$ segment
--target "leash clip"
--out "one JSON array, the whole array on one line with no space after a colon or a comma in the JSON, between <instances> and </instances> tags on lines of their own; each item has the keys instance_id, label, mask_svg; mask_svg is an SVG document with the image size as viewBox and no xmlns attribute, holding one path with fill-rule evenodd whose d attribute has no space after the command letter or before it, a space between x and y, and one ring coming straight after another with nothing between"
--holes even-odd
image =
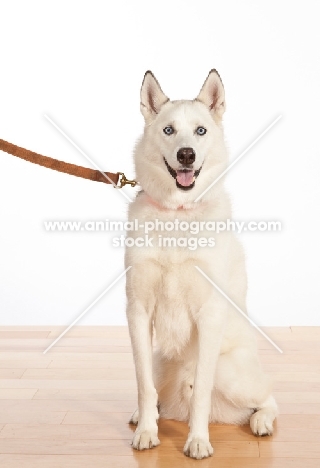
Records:
<instances>
[{"instance_id":1,"label":"leash clip","mask_svg":"<svg viewBox=\"0 0 320 468\"><path fill-rule=\"evenodd\" d=\"M132 180L127 179L124 173L122 172L117 172L118 175L121 176L121 177L118 183L121 184L113 187L116 188L120 189L124 187L126 185L131 185L131 187L135 187L138 181Z\"/></svg>"}]
</instances>

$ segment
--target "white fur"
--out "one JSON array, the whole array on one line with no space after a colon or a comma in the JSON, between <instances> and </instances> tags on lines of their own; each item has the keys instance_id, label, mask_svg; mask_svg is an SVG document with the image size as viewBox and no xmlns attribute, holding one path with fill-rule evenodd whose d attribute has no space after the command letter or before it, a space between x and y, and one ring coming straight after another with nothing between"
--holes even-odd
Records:
<instances>
[{"instance_id":1,"label":"white fur","mask_svg":"<svg viewBox=\"0 0 320 468\"><path fill-rule=\"evenodd\" d=\"M246 294L247 286L244 255L241 245L231 232L215 234L215 247L200 247L195 250L184 248L172 248L148 247L131 247L126 249L126 266L132 266L127 275L127 315L135 364L138 389L138 408L131 421L138 425L131 445L138 450L154 447L160 443L157 436L158 402L161 417L189 421L190 432L184 448L185 455L198 459L213 455L213 450L209 440L208 422L235 424L249 424L256 435L271 434L273 421L277 413L277 406L271 394L271 383L260 367L255 341L250 325L194 267L199 266L242 310L246 310ZM145 76L141 91L141 109L146 121L144 133L135 150L136 175L143 190L129 207L129 220L138 219L140 223L157 219L165 221L222 221L231 217L231 208L221 180L196 203L194 201L227 166L228 162L221 121L225 107L224 90L219 75L213 69L195 101L169 101L150 71ZM179 189L164 163L164 156L173 170L178 170L177 151L186 147L194 148L196 156L194 170L202 168L193 188L187 191ZM150 232L156 242L159 235L173 237L192 236L188 232ZM163 128L171 124L175 130L174 135L164 135ZM194 132L198 126L206 127L207 133L202 137ZM153 329L156 335L157 349L153 354L152 347ZM212 232L200 232L198 237L212 238ZM130 232L130 236L143 237L142 231Z\"/></svg>"}]
</instances>

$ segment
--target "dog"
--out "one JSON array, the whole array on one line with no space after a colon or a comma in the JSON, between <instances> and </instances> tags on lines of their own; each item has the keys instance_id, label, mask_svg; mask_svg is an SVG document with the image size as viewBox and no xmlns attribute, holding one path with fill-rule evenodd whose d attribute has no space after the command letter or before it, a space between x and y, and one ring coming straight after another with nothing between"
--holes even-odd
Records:
<instances>
[{"instance_id":1,"label":"dog","mask_svg":"<svg viewBox=\"0 0 320 468\"><path fill-rule=\"evenodd\" d=\"M205 229L196 236L202 245L192 249L186 243L192 236L182 228L182 222L225 221L231 218L230 201L225 191L222 178L201 196L228 166L228 156L224 139L222 120L226 105L224 87L217 71L211 70L195 100L171 101L164 93L150 70L145 74L141 90L141 109L145 122L144 133L136 145L134 155L137 179L142 189L129 207L129 222L138 219L140 227L129 235L138 243L126 248L125 263L128 269L126 285L127 299L127 318L135 366L138 391L138 408L133 414L130 422L137 425L132 442L133 448L139 450L152 448L159 444L157 423L159 417L189 422L189 434L184 447L184 454L195 459L207 458L214 453L209 439L208 422L243 425L248 423L256 436L271 435L278 407L272 395L272 380L261 370L253 329L221 292L225 293L241 310L246 311L247 281L243 248L233 233L227 230L216 235L212 244L212 231ZM160 242L166 234L159 228L153 231L148 244L140 244L145 233L143 225L155 221L172 225L178 220L181 226L169 233L174 245L165 246ZM219 287L220 292L200 273L198 268ZM157 345L153 352L154 337Z\"/></svg>"}]
</instances>

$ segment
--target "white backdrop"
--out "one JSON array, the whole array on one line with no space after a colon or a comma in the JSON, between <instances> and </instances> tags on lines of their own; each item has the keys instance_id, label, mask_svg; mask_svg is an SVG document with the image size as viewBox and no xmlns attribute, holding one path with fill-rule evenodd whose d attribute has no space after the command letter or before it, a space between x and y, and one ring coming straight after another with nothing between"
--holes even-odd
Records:
<instances>
[{"instance_id":1,"label":"white backdrop","mask_svg":"<svg viewBox=\"0 0 320 468\"><path fill-rule=\"evenodd\" d=\"M226 89L227 108L225 126L231 161L279 115L284 116L275 126L230 172L227 183L233 201L235 218L253 220L276 219L283 223L282 233L246 234L241 236L246 248L249 280L248 302L250 315L260 325L320 325L319 256L319 160L320 56L319 2L308 0L302 2L278 1L207 1L203 0L121 1L18 1L0 2L1 30L0 138L40 153L81 165L91 165L44 118L45 112L60 125L88 155L106 171L123 171L129 176L133 175L132 148L143 127L143 119L139 112L139 91L144 72L149 68L154 72L166 93L174 99L195 97L210 69L215 67L220 72ZM70 324L123 270L123 250L111 248L111 236L104 233L49 233L44 230L43 220L68 220L125 219L128 204L119 192L108 186L57 173L25 162L0 152L1 235L0 252L0 303L1 325ZM124 278L81 320L80 324L126 324Z\"/></svg>"}]
</instances>

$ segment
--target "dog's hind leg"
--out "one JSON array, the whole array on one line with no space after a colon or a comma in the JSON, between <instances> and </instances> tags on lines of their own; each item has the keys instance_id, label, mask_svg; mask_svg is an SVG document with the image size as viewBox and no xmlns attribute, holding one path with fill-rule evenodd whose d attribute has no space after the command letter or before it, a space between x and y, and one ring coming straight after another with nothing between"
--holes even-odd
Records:
<instances>
[{"instance_id":1,"label":"dog's hind leg","mask_svg":"<svg viewBox=\"0 0 320 468\"><path fill-rule=\"evenodd\" d=\"M259 405L256 412L251 416L250 421L250 426L253 433L258 436L272 435L273 431L273 423L278 413L278 409L274 398L271 394L263 404Z\"/></svg>"},{"instance_id":2,"label":"dog's hind leg","mask_svg":"<svg viewBox=\"0 0 320 468\"><path fill-rule=\"evenodd\" d=\"M218 391L237 408L249 408L256 412L250 416L250 426L254 435L271 435L273 431L273 422L276 417L278 412L276 403L271 393L271 381L267 375L263 373L257 356L254 349L243 348L235 348L231 351L220 356L218 361L216 379L215 385ZM235 421L229 420L228 423L238 423Z\"/></svg>"},{"instance_id":3,"label":"dog's hind leg","mask_svg":"<svg viewBox=\"0 0 320 468\"><path fill-rule=\"evenodd\" d=\"M138 425L139 419L139 411L140 410L136 409L130 418L129 423L134 425Z\"/></svg>"}]
</instances>

